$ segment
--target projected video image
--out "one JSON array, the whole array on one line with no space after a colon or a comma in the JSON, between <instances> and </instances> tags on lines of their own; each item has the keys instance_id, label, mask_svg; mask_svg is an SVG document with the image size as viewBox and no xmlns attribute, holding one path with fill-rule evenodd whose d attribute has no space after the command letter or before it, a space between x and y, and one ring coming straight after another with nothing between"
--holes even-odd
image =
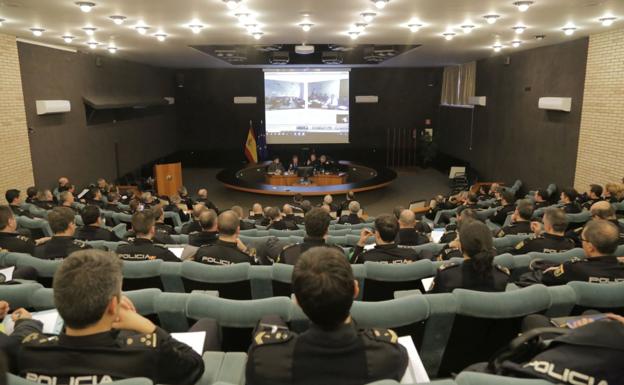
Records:
<instances>
[{"instance_id":1,"label":"projected video image","mask_svg":"<svg viewBox=\"0 0 624 385\"><path fill-rule=\"evenodd\" d=\"M338 72L318 71L295 72L288 71L284 72L265 72L265 104L267 144L332 143L349 143L349 73L345 71Z\"/></svg>"}]
</instances>

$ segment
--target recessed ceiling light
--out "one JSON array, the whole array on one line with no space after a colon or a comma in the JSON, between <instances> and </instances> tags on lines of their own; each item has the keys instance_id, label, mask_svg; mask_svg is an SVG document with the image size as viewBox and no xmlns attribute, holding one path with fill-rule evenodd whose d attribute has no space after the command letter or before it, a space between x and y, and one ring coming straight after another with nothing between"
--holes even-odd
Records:
<instances>
[{"instance_id":1,"label":"recessed ceiling light","mask_svg":"<svg viewBox=\"0 0 624 385\"><path fill-rule=\"evenodd\" d=\"M65 43L70 44L74 40L74 36L69 35L65 35L61 37L63 38L61 39L63 39Z\"/></svg>"},{"instance_id":2,"label":"recessed ceiling light","mask_svg":"<svg viewBox=\"0 0 624 385\"><path fill-rule=\"evenodd\" d=\"M376 13L372 12L365 12L360 14L364 21L365 21L368 23L372 22L376 15Z\"/></svg>"},{"instance_id":3,"label":"recessed ceiling light","mask_svg":"<svg viewBox=\"0 0 624 385\"><path fill-rule=\"evenodd\" d=\"M124 16L118 15L114 15L109 17L115 24L119 25L123 24L126 19L126 17Z\"/></svg>"},{"instance_id":4,"label":"recessed ceiling light","mask_svg":"<svg viewBox=\"0 0 624 385\"><path fill-rule=\"evenodd\" d=\"M249 19L251 15L249 13L243 12L241 13L236 13L234 16L238 18L241 23L245 23Z\"/></svg>"},{"instance_id":5,"label":"recessed ceiling light","mask_svg":"<svg viewBox=\"0 0 624 385\"><path fill-rule=\"evenodd\" d=\"M307 32L311 30L311 27L314 25L311 23L302 23L298 25L302 28L303 31Z\"/></svg>"},{"instance_id":6,"label":"recessed ceiling light","mask_svg":"<svg viewBox=\"0 0 624 385\"><path fill-rule=\"evenodd\" d=\"M562 31L564 31L565 35L569 36L573 35L577 28L573 26L570 25L562 28Z\"/></svg>"},{"instance_id":7,"label":"recessed ceiling light","mask_svg":"<svg viewBox=\"0 0 624 385\"><path fill-rule=\"evenodd\" d=\"M81 29L89 36L93 36L97 28L93 27L85 27Z\"/></svg>"},{"instance_id":8,"label":"recessed ceiling light","mask_svg":"<svg viewBox=\"0 0 624 385\"><path fill-rule=\"evenodd\" d=\"M465 24L467 25L462 25L461 28L465 34L470 34L475 27L476 26L469 24Z\"/></svg>"},{"instance_id":9,"label":"recessed ceiling light","mask_svg":"<svg viewBox=\"0 0 624 385\"><path fill-rule=\"evenodd\" d=\"M348 34L351 38L353 40L357 39L360 34L360 32L356 31L349 31Z\"/></svg>"},{"instance_id":10,"label":"recessed ceiling light","mask_svg":"<svg viewBox=\"0 0 624 385\"><path fill-rule=\"evenodd\" d=\"M545 39L546 37L546 35L536 35L535 38L536 40L540 41Z\"/></svg>"},{"instance_id":11,"label":"recessed ceiling light","mask_svg":"<svg viewBox=\"0 0 624 385\"><path fill-rule=\"evenodd\" d=\"M89 48L93 49L98 48L96 47L100 44L98 42L94 41L89 41L88 43L87 41L87 46L88 44Z\"/></svg>"},{"instance_id":12,"label":"recessed ceiling light","mask_svg":"<svg viewBox=\"0 0 624 385\"><path fill-rule=\"evenodd\" d=\"M534 1L517 1L512 4L517 7L520 12L526 12L529 8L530 6L534 4Z\"/></svg>"},{"instance_id":13,"label":"recessed ceiling light","mask_svg":"<svg viewBox=\"0 0 624 385\"><path fill-rule=\"evenodd\" d=\"M237 9L241 2L241 0L223 0L226 4L229 9Z\"/></svg>"},{"instance_id":14,"label":"recessed ceiling light","mask_svg":"<svg viewBox=\"0 0 624 385\"><path fill-rule=\"evenodd\" d=\"M375 5L378 9L384 9L385 7L389 2L389 0L371 0Z\"/></svg>"},{"instance_id":15,"label":"recessed ceiling light","mask_svg":"<svg viewBox=\"0 0 624 385\"><path fill-rule=\"evenodd\" d=\"M264 33L260 31L256 31L252 33L252 36L257 40L261 39L264 34Z\"/></svg>"},{"instance_id":16,"label":"recessed ceiling light","mask_svg":"<svg viewBox=\"0 0 624 385\"><path fill-rule=\"evenodd\" d=\"M81 11L87 13L91 11L93 7L97 6L96 5L95 3L89 2L77 2L74 4L78 5Z\"/></svg>"},{"instance_id":17,"label":"recessed ceiling light","mask_svg":"<svg viewBox=\"0 0 624 385\"><path fill-rule=\"evenodd\" d=\"M32 35L39 37L40 35L41 37L44 31L45 33L45 29L41 28L31 28L30 31L34 34Z\"/></svg>"},{"instance_id":18,"label":"recessed ceiling light","mask_svg":"<svg viewBox=\"0 0 624 385\"><path fill-rule=\"evenodd\" d=\"M193 24L188 26L194 34L198 34L202 31L203 27L203 25L197 24Z\"/></svg>"},{"instance_id":19,"label":"recessed ceiling light","mask_svg":"<svg viewBox=\"0 0 624 385\"><path fill-rule=\"evenodd\" d=\"M512 47L516 48L520 47L520 46L522 43L523 42L519 40L515 40L511 42Z\"/></svg>"},{"instance_id":20,"label":"recessed ceiling light","mask_svg":"<svg viewBox=\"0 0 624 385\"><path fill-rule=\"evenodd\" d=\"M495 24L496 22L500 17L499 15L495 14L487 14L489 15L485 15L484 18L488 24Z\"/></svg>"},{"instance_id":21,"label":"recessed ceiling light","mask_svg":"<svg viewBox=\"0 0 624 385\"><path fill-rule=\"evenodd\" d=\"M364 31L364 30L367 26L367 24L365 23L356 23L354 26L354 30L360 32Z\"/></svg>"},{"instance_id":22,"label":"recessed ceiling light","mask_svg":"<svg viewBox=\"0 0 624 385\"><path fill-rule=\"evenodd\" d=\"M251 24L246 24L243 26L247 29L248 33L253 34L253 32L257 30L258 26L258 25L254 23L249 23Z\"/></svg>"},{"instance_id":23,"label":"recessed ceiling light","mask_svg":"<svg viewBox=\"0 0 624 385\"><path fill-rule=\"evenodd\" d=\"M139 25L135 27L135 28L138 33L142 35L145 35L150 28L151 27L149 27L145 25Z\"/></svg>"},{"instance_id":24,"label":"recessed ceiling light","mask_svg":"<svg viewBox=\"0 0 624 385\"><path fill-rule=\"evenodd\" d=\"M526 26L522 25L518 25L511 28L517 33L515 34L522 34L527 28Z\"/></svg>"},{"instance_id":25,"label":"recessed ceiling light","mask_svg":"<svg viewBox=\"0 0 624 385\"><path fill-rule=\"evenodd\" d=\"M419 23L411 23L406 26L410 29L411 32L418 32L423 25Z\"/></svg>"},{"instance_id":26,"label":"recessed ceiling light","mask_svg":"<svg viewBox=\"0 0 624 385\"><path fill-rule=\"evenodd\" d=\"M496 44L492 46L493 50L496 52L500 52L502 50L503 46L500 44Z\"/></svg>"},{"instance_id":27,"label":"recessed ceiling light","mask_svg":"<svg viewBox=\"0 0 624 385\"><path fill-rule=\"evenodd\" d=\"M599 20L603 26L607 27L612 25L615 21L617 19L616 17L608 16L607 17L603 17L599 19Z\"/></svg>"},{"instance_id":28,"label":"recessed ceiling light","mask_svg":"<svg viewBox=\"0 0 624 385\"><path fill-rule=\"evenodd\" d=\"M165 41L168 35L167 34L163 32L159 32L159 33L154 34L154 37L156 37L158 41L163 42Z\"/></svg>"},{"instance_id":29,"label":"recessed ceiling light","mask_svg":"<svg viewBox=\"0 0 624 385\"><path fill-rule=\"evenodd\" d=\"M111 43L111 45L110 43L107 49L109 53L114 54L116 53L118 49L115 45Z\"/></svg>"},{"instance_id":30,"label":"recessed ceiling light","mask_svg":"<svg viewBox=\"0 0 624 385\"><path fill-rule=\"evenodd\" d=\"M0 26L2 26L2 23L6 21L5 19L1 18L0 19Z\"/></svg>"},{"instance_id":31,"label":"recessed ceiling light","mask_svg":"<svg viewBox=\"0 0 624 385\"><path fill-rule=\"evenodd\" d=\"M441 35L445 38L445 39L449 41L453 39L456 34L457 33L451 32L446 32Z\"/></svg>"}]
</instances>

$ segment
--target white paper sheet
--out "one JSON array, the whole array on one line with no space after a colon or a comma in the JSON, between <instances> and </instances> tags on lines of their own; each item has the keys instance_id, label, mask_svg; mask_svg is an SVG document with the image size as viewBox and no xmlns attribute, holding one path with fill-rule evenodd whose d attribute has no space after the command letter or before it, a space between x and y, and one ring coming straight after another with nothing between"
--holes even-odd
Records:
<instances>
[{"instance_id":1,"label":"white paper sheet","mask_svg":"<svg viewBox=\"0 0 624 385\"><path fill-rule=\"evenodd\" d=\"M178 258L181 259L183 254L184 248L185 247L171 247L167 248Z\"/></svg>"},{"instance_id":2,"label":"white paper sheet","mask_svg":"<svg viewBox=\"0 0 624 385\"><path fill-rule=\"evenodd\" d=\"M202 355L206 336L206 332L204 331L202 332L197 332L175 333L171 333L171 336L178 341L184 343L192 348L196 352L200 355Z\"/></svg>"},{"instance_id":3,"label":"white paper sheet","mask_svg":"<svg viewBox=\"0 0 624 385\"><path fill-rule=\"evenodd\" d=\"M426 292L430 290L434 280L434 277L429 277L431 278L425 278L421 279L421 282Z\"/></svg>"},{"instance_id":4,"label":"white paper sheet","mask_svg":"<svg viewBox=\"0 0 624 385\"><path fill-rule=\"evenodd\" d=\"M3 269L0 270L0 282L8 282L12 280L15 268L16 267L13 266Z\"/></svg>"},{"instance_id":5,"label":"white paper sheet","mask_svg":"<svg viewBox=\"0 0 624 385\"><path fill-rule=\"evenodd\" d=\"M439 243L441 239L445 232L445 230L443 229L434 229L431 234L432 241L435 243Z\"/></svg>"},{"instance_id":6,"label":"white paper sheet","mask_svg":"<svg viewBox=\"0 0 624 385\"><path fill-rule=\"evenodd\" d=\"M43 334L52 334L59 335L63 327L63 321L56 309L30 313L32 314L32 319L40 321L43 323ZM4 326L5 334L10 334L13 332L15 324L11 317L12 316L7 315L4 319L3 324Z\"/></svg>"},{"instance_id":7,"label":"white paper sheet","mask_svg":"<svg viewBox=\"0 0 624 385\"><path fill-rule=\"evenodd\" d=\"M429 383L430 380L421 360L411 337L412 336L402 336L404 337L399 337L398 342L406 348L409 358L409 363L406 372L400 382L402 384Z\"/></svg>"}]
</instances>

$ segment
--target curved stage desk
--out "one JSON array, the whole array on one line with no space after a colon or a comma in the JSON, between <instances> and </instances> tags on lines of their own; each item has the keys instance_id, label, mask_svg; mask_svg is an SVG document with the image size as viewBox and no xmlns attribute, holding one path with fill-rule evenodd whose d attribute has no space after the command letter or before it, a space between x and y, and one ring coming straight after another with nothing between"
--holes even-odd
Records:
<instances>
[{"instance_id":1,"label":"curved stage desk","mask_svg":"<svg viewBox=\"0 0 624 385\"><path fill-rule=\"evenodd\" d=\"M307 196L319 196L329 194L341 194L349 191L360 192L383 188L392 183L397 176L393 170L386 168L374 168L357 164L347 161L339 161L340 173L322 174L311 176L308 184L302 182L301 178L295 175L270 175L266 173L266 168L271 162L265 162L260 164L250 165L242 169L229 168L223 170L217 174L217 179L228 188L235 190L259 194L272 195L292 196L298 193Z\"/></svg>"}]
</instances>

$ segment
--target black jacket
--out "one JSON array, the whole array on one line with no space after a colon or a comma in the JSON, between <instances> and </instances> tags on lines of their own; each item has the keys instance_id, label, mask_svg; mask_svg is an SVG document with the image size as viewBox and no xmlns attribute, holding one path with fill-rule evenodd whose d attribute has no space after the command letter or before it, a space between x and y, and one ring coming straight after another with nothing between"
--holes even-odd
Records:
<instances>
[{"instance_id":1,"label":"black jacket","mask_svg":"<svg viewBox=\"0 0 624 385\"><path fill-rule=\"evenodd\" d=\"M187 223L182 226L181 230L181 234L189 234L193 232L198 232L202 231L201 225L200 225L199 221L195 220L192 221Z\"/></svg>"},{"instance_id":2,"label":"black jacket","mask_svg":"<svg viewBox=\"0 0 624 385\"><path fill-rule=\"evenodd\" d=\"M410 248L403 248L399 247L394 243L391 244L377 245L372 250L364 251L364 247L355 246L352 259L352 263L376 262L393 264L402 263L410 263L421 259L417 252Z\"/></svg>"},{"instance_id":3,"label":"black jacket","mask_svg":"<svg viewBox=\"0 0 624 385\"><path fill-rule=\"evenodd\" d=\"M350 213L352 214L341 216L338 221L338 224L351 224L353 225L363 223L362 219L356 214Z\"/></svg>"},{"instance_id":4,"label":"black jacket","mask_svg":"<svg viewBox=\"0 0 624 385\"><path fill-rule=\"evenodd\" d=\"M575 248L574 242L570 239L563 236L559 236L546 233L543 234L534 238L524 240L517 244L513 250L511 250L511 254L517 255L526 254L531 252L548 253L560 253Z\"/></svg>"},{"instance_id":5,"label":"black jacket","mask_svg":"<svg viewBox=\"0 0 624 385\"><path fill-rule=\"evenodd\" d=\"M435 277L431 293L449 293L458 288L478 291L493 292L500 292L505 291L510 278L510 271L503 267L496 265L491 267L489 275L485 277L481 276L475 269L472 260L464 260L462 264L451 263L440 267Z\"/></svg>"},{"instance_id":6,"label":"black jacket","mask_svg":"<svg viewBox=\"0 0 624 385\"><path fill-rule=\"evenodd\" d=\"M565 284L571 281L581 281L593 283L601 283L624 282L624 264L620 263L616 257L612 256L603 256L601 257L596 257L583 260L576 258L560 265L553 270L544 272L542 278L542 283L546 285L560 285Z\"/></svg>"},{"instance_id":7,"label":"black jacket","mask_svg":"<svg viewBox=\"0 0 624 385\"><path fill-rule=\"evenodd\" d=\"M28 237L21 235L17 233L12 233L0 232L0 249L4 249L11 252L20 253L24 253L32 255L34 254L35 246L35 241Z\"/></svg>"},{"instance_id":8,"label":"black jacket","mask_svg":"<svg viewBox=\"0 0 624 385\"><path fill-rule=\"evenodd\" d=\"M403 228L405 229L400 229L397 235L396 242L398 245L407 246L415 246L423 244L429 243L429 238L417 231L413 228Z\"/></svg>"},{"instance_id":9,"label":"black jacket","mask_svg":"<svg viewBox=\"0 0 624 385\"><path fill-rule=\"evenodd\" d=\"M84 242L67 236L54 236L48 241L35 247L34 256L41 259L56 260L65 258L73 252L93 248Z\"/></svg>"},{"instance_id":10,"label":"black jacket","mask_svg":"<svg viewBox=\"0 0 624 385\"><path fill-rule=\"evenodd\" d=\"M521 222L516 222L508 226L503 227L496 235L497 238L501 238L507 235L509 235L532 234L531 225L531 221L519 221Z\"/></svg>"},{"instance_id":11,"label":"black jacket","mask_svg":"<svg viewBox=\"0 0 624 385\"><path fill-rule=\"evenodd\" d=\"M343 249L337 246L327 244L323 238L317 239L319 238L305 237L303 242L292 245L286 246L280 253L278 262L286 264L295 265L297 262L301 254L302 254L309 249L315 247L330 247L334 248L338 250L342 253L344 253Z\"/></svg>"},{"instance_id":12,"label":"black jacket","mask_svg":"<svg viewBox=\"0 0 624 385\"><path fill-rule=\"evenodd\" d=\"M252 263L254 262L251 256L239 250L236 243L232 242L227 242L219 239L215 244L199 248L194 257L195 261L212 265L230 265L238 263Z\"/></svg>"},{"instance_id":13,"label":"black jacket","mask_svg":"<svg viewBox=\"0 0 624 385\"><path fill-rule=\"evenodd\" d=\"M159 259L169 262L181 262L173 253L163 246L157 245L151 240L142 238L129 239L129 245L119 245L116 252L121 259L128 261L143 261Z\"/></svg>"},{"instance_id":14,"label":"black jacket","mask_svg":"<svg viewBox=\"0 0 624 385\"><path fill-rule=\"evenodd\" d=\"M81 227L77 230L74 237L79 240L90 241L100 240L105 241L110 241L115 242L120 240L111 230L97 226L92 226L90 225Z\"/></svg>"},{"instance_id":15,"label":"black jacket","mask_svg":"<svg viewBox=\"0 0 624 385\"><path fill-rule=\"evenodd\" d=\"M498 226L503 226L509 213L511 213L516 210L515 209L515 204L509 204L499 208L493 217L489 220L493 223L500 225Z\"/></svg>"},{"instance_id":16,"label":"black jacket","mask_svg":"<svg viewBox=\"0 0 624 385\"><path fill-rule=\"evenodd\" d=\"M566 204L563 206L563 210L568 214L573 214L580 213L582 210L581 206L576 202L573 202Z\"/></svg>"},{"instance_id":17,"label":"black jacket","mask_svg":"<svg viewBox=\"0 0 624 385\"><path fill-rule=\"evenodd\" d=\"M218 239L218 232L214 231L215 232L209 231L202 231L200 232L196 232L189 234L189 245L198 247L206 245L211 245L216 243Z\"/></svg>"}]
</instances>

